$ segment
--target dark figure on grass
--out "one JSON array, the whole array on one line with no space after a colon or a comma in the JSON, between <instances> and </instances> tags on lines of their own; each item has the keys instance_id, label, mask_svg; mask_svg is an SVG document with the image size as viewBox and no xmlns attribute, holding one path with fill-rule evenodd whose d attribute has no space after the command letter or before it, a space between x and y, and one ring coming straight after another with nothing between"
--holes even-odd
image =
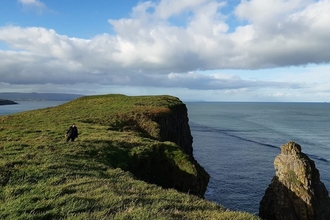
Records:
<instances>
[{"instance_id":1,"label":"dark figure on grass","mask_svg":"<svg viewBox=\"0 0 330 220\"><path fill-rule=\"evenodd\" d=\"M71 138L71 141L74 141L76 137L77 139L78 137L78 130L74 123L73 123L68 130L66 134L66 138L67 136L66 142L68 142Z\"/></svg>"}]
</instances>

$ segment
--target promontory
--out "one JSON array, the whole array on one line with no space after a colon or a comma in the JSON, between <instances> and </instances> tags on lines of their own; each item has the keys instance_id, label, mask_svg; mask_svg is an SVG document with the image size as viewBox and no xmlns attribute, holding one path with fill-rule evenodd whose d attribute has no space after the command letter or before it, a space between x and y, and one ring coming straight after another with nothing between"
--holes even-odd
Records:
<instances>
[{"instance_id":1,"label":"promontory","mask_svg":"<svg viewBox=\"0 0 330 220\"><path fill-rule=\"evenodd\" d=\"M210 177L202 166L193 158L192 139L189 126L186 106L178 98L170 96L129 96L113 95L84 96L58 106L18 113L10 115L0 116L0 219L237 219L251 220L260 218L255 215L243 212L231 211L220 205L206 200L203 197ZM76 124L79 134L75 141L66 143L65 133L72 123Z\"/></svg>"}]
</instances>

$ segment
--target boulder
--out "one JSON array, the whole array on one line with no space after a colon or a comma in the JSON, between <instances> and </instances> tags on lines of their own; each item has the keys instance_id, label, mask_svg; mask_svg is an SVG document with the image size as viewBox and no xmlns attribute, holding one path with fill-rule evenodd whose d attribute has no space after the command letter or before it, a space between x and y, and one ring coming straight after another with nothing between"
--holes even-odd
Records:
<instances>
[{"instance_id":1,"label":"boulder","mask_svg":"<svg viewBox=\"0 0 330 220\"><path fill-rule=\"evenodd\" d=\"M271 220L330 220L330 200L327 189L320 180L319 172L315 165L314 161L310 159L307 155L301 152L301 146L294 142L290 142L281 146L281 153L274 159L274 165L276 173L270 185L266 190L265 194L260 203L259 211L259 215L262 219Z\"/></svg>"}]
</instances>

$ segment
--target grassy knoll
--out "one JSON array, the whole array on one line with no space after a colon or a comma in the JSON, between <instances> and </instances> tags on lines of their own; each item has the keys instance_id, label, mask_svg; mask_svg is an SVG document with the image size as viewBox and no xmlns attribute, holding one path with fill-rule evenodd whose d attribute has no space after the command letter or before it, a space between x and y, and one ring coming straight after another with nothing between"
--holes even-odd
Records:
<instances>
[{"instance_id":1,"label":"grassy knoll","mask_svg":"<svg viewBox=\"0 0 330 220\"><path fill-rule=\"evenodd\" d=\"M177 98L166 96L131 97L120 95L97 96L83 97L56 107L30 111L0 117L0 219L157 219L258 219L257 217L247 213L229 211L221 206L192 195L181 193L173 189L165 189L153 184L140 180L133 174L134 168L140 159L149 158L156 154L160 154L165 163L171 163L187 174L194 175L196 169L177 145L171 142L162 142L157 139L159 130L158 126L152 119L158 115L165 115L170 113L169 107L182 104ZM78 126L80 137L74 142L65 143L64 135L69 126L73 121Z\"/></svg>"}]
</instances>

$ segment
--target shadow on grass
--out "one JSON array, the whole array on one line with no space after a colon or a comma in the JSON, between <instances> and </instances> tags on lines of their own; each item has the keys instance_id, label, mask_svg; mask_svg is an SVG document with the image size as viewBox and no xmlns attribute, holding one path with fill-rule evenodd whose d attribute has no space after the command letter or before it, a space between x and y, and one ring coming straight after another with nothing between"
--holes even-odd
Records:
<instances>
[{"instance_id":1,"label":"shadow on grass","mask_svg":"<svg viewBox=\"0 0 330 220\"><path fill-rule=\"evenodd\" d=\"M94 170L99 171L99 175L106 175L104 171L109 167L114 168L121 168L122 170L131 172L135 177L146 182L159 185L164 188L173 188L179 191L194 194L202 197L205 191L199 187L203 184L199 184L201 178L196 174L192 174L182 170L174 159L170 155L179 150L174 146L163 143L156 143L149 147L141 147L137 150L133 151L134 147L125 142L123 143L106 140L98 140L96 141L86 141L80 144L80 151L74 154L67 154L66 156L68 159L66 163L70 169L75 170L76 174L83 174L83 170ZM86 160L95 162L89 162L84 164L80 164ZM81 162L78 163L70 163L72 160ZM86 172L86 175L93 175L90 173ZM187 159L186 157L187 163L192 163ZM100 164L106 165L102 167Z\"/></svg>"}]
</instances>

